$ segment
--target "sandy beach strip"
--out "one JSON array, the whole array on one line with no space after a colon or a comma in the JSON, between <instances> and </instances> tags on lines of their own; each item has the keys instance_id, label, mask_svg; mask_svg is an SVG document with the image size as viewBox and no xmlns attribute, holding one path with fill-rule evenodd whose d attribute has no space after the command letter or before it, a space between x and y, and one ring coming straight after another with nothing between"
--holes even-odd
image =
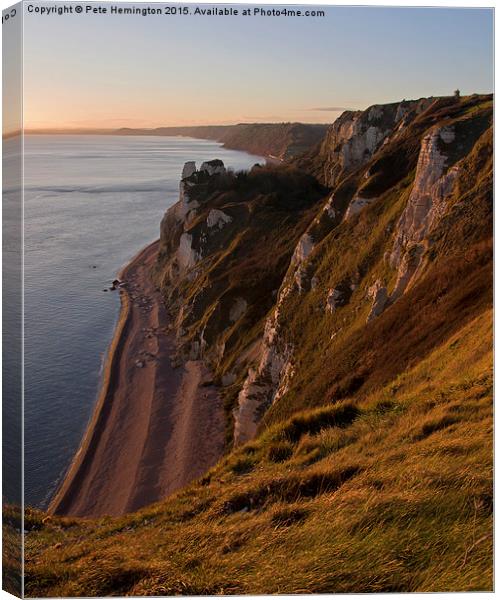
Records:
<instances>
[{"instance_id":1,"label":"sandy beach strip","mask_svg":"<svg viewBox=\"0 0 500 600\"><path fill-rule=\"evenodd\" d=\"M61 486L50 503L49 513L87 517L124 514L161 499L200 476L222 456L224 449L224 410L216 388L209 384L210 374L201 361L192 361L180 366L173 366L169 357L175 352L174 339L168 328L169 320L160 295L149 276L158 252L158 241L144 248L117 276L125 284L120 289L121 311L105 364L100 392L91 420L78 450Z\"/></svg>"}]
</instances>

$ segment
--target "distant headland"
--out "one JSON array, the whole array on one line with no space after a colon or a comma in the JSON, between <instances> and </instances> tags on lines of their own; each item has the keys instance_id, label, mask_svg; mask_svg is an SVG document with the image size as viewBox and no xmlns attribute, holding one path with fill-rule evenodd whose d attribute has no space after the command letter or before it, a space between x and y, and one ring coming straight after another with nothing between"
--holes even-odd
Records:
<instances>
[{"instance_id":1,"label":"distant headland","mask_svg":"<svg viewBox=\"0 0 500 600\"><path fill-rule=\"evenodd\" d=\"M281 161L293 158L305 152L320 143L327 131L329 125L323 124L284 123L257 123L228 125L183 126L173 127L141 128L97 129L86 129L82 128L72 129L26 129L25 134L68 135L110 135L133 136L181 136L218 141L225 147L229 149L239 150Z\"/></svg>"}]
</instances>

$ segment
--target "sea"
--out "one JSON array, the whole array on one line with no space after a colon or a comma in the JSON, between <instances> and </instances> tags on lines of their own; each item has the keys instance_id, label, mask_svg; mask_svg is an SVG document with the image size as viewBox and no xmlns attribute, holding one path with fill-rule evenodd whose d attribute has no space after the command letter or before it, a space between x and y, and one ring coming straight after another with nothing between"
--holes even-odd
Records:
<instances>
[{"instance_id":1,"label":"sea","mask_svg":"<svg viewBox=\"0 0 500 600\"><path fill-rule=\"evenodd\" d=\"M229 167L237 171L265 162L263 158L223 148L217 142L179 137L66 135L30 135L25 137L24 192L24 384L24 416L25 504L45 508L62 480L77 449L92 413L97 396L104 360L119 312L119 295L106 290L122 266L147 244L158 238L161 218L170 205L177 201L180 175L185 161L195 160L199 166L202 161L219 158Z\"/></svg>"}]
</instances>

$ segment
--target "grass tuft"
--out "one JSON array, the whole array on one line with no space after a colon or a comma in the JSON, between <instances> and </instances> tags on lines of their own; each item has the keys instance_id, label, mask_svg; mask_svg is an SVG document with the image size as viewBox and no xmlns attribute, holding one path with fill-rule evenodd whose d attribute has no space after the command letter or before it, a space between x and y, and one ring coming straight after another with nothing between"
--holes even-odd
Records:
<instances>
[{"instance_id":1,"label":"grass tuft","mask_svg":"<svg viewBox=\"0 0 500 600\"><path fill-rule=\"evenodd\" d=\"M315 434L326 428L337 427L345 427L351 424L360 414L359 409L351 403L346 402L340 404L315 410L297 414L282 425L276 428L273 435L273 439L277 441L285 440L295 444L306 434Z\"/></svg>"}]
</instances>

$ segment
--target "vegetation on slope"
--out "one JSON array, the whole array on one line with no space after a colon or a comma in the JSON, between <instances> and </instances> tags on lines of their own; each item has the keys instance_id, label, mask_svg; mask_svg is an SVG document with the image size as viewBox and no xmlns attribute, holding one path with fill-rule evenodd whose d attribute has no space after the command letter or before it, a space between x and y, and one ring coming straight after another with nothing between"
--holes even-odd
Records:
<instances>
[{"instance_id":1,"label":"vegetation on slope","mask_svg":"<svg viewBox=\"0 0 500 600\"><path fill-rule=\"evenodd\" d=\"M4 503L2 509L2 586L4 590L14 595L20 596L22 592L22 578L21 574L22 570L22 516L21 511L18 505Z\"/></svg>"},{"instance_id":2,"label":"vegetation on slope","mask_svg":"<svg viewBox=\"0 0 500 600\"><path fill-rule=\"evenodd\" d=\"M232 451L205 476L174 496L131 515L94 521L46 516L32 509L26 515L26 592L31 596L134 595L492 590L492 98L437 99L362 164L341 173L335 188L327 195L332 214L322 208L326 189L296 170L257 170L248 175L220 175L191 189L199 207L194 217L183 225L199 250L209 210L216 209L235 218L205 243L202 257L188 277L170 287L164 279L164 291L172 307L188 312L183 337L199 335L224 303L225 294L249 300L249 313L230 327L218 315L205 353L220 380L244 356L244 368L259 361L259 341L265 322L278 308L279 344L293 348L292 373L278 398L263 416L257 438ZM417 275L397 299L390 296L404 265L395 268L390 261L409 201L414 197L422 143L439 128L453 128L453 143L437 142L453 178L449 190L434 198L440 209L418 244L422 251ZM297 265L289 259L304 232L315 242L297 279ZM166 239L157 274L161 278L181 237ZM374 282L387 287L389 299L372 319ZM346 220L345 211L361 191L375 201ZM226 389L228 407L232 407L243 378L242 372ZM212 357L222 338L225 343L217 361ZM428 204L431 192L423 188L422 197ZM197 305L197 296L210 300Z\"/></svg>"},{"instance_id":3,"label":"vegetation on slope","mask_svg":"<svg viewBox=\"0 0 500 600\"><path fill-rule=\"evenodd\" d=\"M199 482L162 503L121 518L92 521L48 517L32 509L27 515L26 591L29 596L160 595L183 594L429 591L486 590L492 588L491 389L491 312L485 311L415 367L364 399L302 412L268 429L261 437L236 451Z\"/></svg>"},{"instance_id":4,"label":"vegetation on slope","mask_svg":"<svg viewBox=\"0 0 500 600\"><path fill-rule=\"evenodd\" d=\"M491 302L492 162L491 100L480 97L451 103L445 99L436 102L397 136L388 140L369 162L351 173L345 173L332 195L336 216L332 218L322 211L308 229L308 234L315 246L301 267L301 290L296 285L297 269L292 269L283 287L291 289L281 302L279 323L281 346L293 346L293 376L287 394L274 404L265 417L266 423L282 418L305 406L315 406L356 392L364 393L383 383L426 355L438 343ZM457 138L451 148L457 162L458 174L453 190L445 199L445 212L433 225L424 241L426 245L419 276L406 293L396 302L389 299L381 316L367 324L372 304L371 287L381 281L389 292L395 285L398 271L389 263L395 236L399 234L400 219L412 191L420 145L428 132L444 126L455 128ZM343 218L348 204L370 186L375 197L371 205L348 219ZM343 297L332 311L327 304L332 290L341 293Z\"/></svg>"}]
</instances>

